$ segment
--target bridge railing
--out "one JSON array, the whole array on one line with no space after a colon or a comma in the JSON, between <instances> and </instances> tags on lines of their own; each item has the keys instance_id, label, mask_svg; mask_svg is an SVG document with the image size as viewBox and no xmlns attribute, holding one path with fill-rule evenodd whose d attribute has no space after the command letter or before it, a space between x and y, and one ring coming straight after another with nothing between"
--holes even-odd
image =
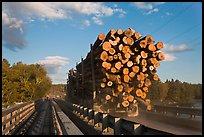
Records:
<instances>
[{"instance_id":1,"label":"bridge railing","mask_svg":"<svg viewBox=\"0 0 204 137\"><path fill-rule=\"evenodd\" d=\"M21 123L25 120L32 115L36 108L36 106L39 102L39 100L35 101L32 101L21 104L20 104L7 108L3 110L2 111L2 135L6 135L8 134Z\"/></svg>"},{"instance_id":2,"label":"bridge railing","mask_svg":"<svg viewBox=\"0 0 204 137\"><path fill-rule=\"evenodd\" d=\"M160 112L164 114L171 113L176 114L174 115L178 116L182 114L185 114L190 115L191 118L195 118L195 116L202 116L202 109L198 108L183 107L177 106L166 106L158 105L154 105L153 110L156 112Z\"/></svg>"},{"instance_id":3,"label":"bridge railing","mask_svg":"<svg viewBox=\"0 0 204 137\"><path fill-rule=\"evenodd\" d=\"M107 113L102 113L94 110L90 108L85 107L81 106L83 105L73 104L73 113L91 125L96 129L102 131L102 134L108 135L106 134L121 135L139 135L146 130L147 130L147 127L143 126L142 124L126 120L126 119L121 118L113 116ZM161 131L157 131L163 134L168 134L166 133Z\"/></svg>"}]
</instances>

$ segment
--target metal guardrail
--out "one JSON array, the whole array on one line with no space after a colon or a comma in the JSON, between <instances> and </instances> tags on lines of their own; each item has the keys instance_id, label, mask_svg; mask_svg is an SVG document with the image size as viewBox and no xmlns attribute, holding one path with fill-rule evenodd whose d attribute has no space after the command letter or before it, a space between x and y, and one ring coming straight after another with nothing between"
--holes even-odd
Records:
<instances>
[{"instance_id":1,"label":"metal guardrail","mask_svg":"<svg viewBox=\"0 0 204 137\"><path fill-rule=\"evenodd\" d=\"M7 108L2 111L2 135L6 135L10 133L10 131L11 131L23 121L29 117L35 110L35 105L34 101L29 101L31 102L28 102L21 104L13 106L14 107Z\"/></svg>"},{"instance_id":2,"label":"metal guardrail","mask_svg":"<svg viewBox=\"0 0 204 137\"><path fill-rule=\"evenodd\" d=\"M190 115L191 118L195 118L195 116L202 116L202 109L196 108L182 107L178 106L174 107L176 106L166 106L158 105L154 105L153 110L153 111L158 112L163 112L161 113L166 114L170 112L171 113L176 114L174 115L178 116L182 114L186 114Z\"/></svg>"},{"instance_id":3,"label":"metal guardrail","mask_svg":"<svg viewBox=\"0 0 204 137\"><path fill-rule=\"evenodd\" d=\"M144 133L147 128L144 126L142 124L130 121L117 117L115 117L109 114L105 113L98 112L90 108L83 107L82 105L74 104L73 105L74 108L73 113L85 121L90 125L92 125L95 129L103 131L102 132L102 134L108 135L106 134L119 135L126 135L124 134L133 135L140 135ZM164 134L168 134L161 131L157 131Z\"/></svg>"}]
</instances>

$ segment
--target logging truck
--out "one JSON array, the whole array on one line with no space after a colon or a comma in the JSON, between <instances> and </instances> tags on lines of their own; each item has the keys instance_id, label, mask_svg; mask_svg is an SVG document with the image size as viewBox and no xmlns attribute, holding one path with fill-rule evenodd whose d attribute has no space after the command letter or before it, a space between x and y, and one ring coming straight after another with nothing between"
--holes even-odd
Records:
<instances>
[{"instance_id":1,"label":"logging truck","mask_svg":"<svg viewBox=\"0 0 204 137\"><path fill-rule=\"evenodd\" d=\"M84 60L82 57L80 64L76 64L76 69L72 68L68 73L67 90L67 94L70 101L74 103L80 104L86 107L92 108L100 112L111 113L119 113L123 112L128 115L132 115L137 116L139 113L139 109L151 110L151 104L150 100L147 96L149 87L151 85L151 81L157 81L159 78L157 74L157 69L160 65L160 61L164 60L164 54L159 50L163 48L163 42L157 42L156 45L152 36L146 36L142 37L142 35L131 28L124 31L121 29L116 30L112 29L106 34L99 34L94 44L91 44L91 49Z\"/></svg>"}]
</instances>

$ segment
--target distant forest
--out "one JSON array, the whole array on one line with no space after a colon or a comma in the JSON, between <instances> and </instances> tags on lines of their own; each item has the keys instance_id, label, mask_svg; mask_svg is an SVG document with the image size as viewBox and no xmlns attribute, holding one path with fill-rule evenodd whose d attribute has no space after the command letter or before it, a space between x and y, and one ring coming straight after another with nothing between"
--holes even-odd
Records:
<instances>
[{"instance_id":1,"label":"distant forest","mask_svg":"<svg viewBox=\"0 0 204 137\"><path fill-rule=\"evenodd\" d=\"M165 82L157 81L153 81L151 86L150 87L148 95L147 93L147 98L149 98L154 102L156 102L162 104L174 104L182 106L189 106L191 105L193 100L196 99L202 99L202 84L193 84L185 82L182 82L178 80L170 79L172 80L166 80Z\"/></svg>"},{"instance_id":2,"label":"distant forest","mask_svg":"<svg viewBox=\"0 0 204 137\"><path fill-rule=\"evenodd\" d=\"M2 107L6 107L6 106L15 104L19 102L26 102L37 99L41 98L49 94L57 96L57 94L64 95L65 84L53 85L51 79L47 75L46 69L42 66L38 64L33 64L29 65L18 62L11 65L9 63L6 59L2 59ZM172 105L170 104L177 104L181 106L186 106L190 105L194 99L202 99L202 84L193 84L185 82L182 82L178 80L171 79L164 82L158 81L153 81L148 91L147 98L151 99L152 103L157 102L156 103Z\"/></svg>"}]
</instances>

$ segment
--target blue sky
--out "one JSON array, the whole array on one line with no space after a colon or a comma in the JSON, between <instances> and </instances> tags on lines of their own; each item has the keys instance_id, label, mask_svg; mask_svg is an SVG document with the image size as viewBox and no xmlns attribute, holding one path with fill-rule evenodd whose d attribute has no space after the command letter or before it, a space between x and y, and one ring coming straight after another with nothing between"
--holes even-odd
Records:
<instances>
[{"instance_id":1,"label":"blue sky","mask_svg":"<svg viewBox=\"0 0 204 137\"><path fill-rule=\"evenodd\" d=\"M156 42L162 41L166 46L162 50L165 54L166 60L162 61L157 73L162 81L169 79L177 79L183 82L196 83L202 83L202 2L102 2L97 3L95 2L76 2L57 2L53 3L39 2L12 2L6 3L4 2L2 6L2 58L6 58L10 64L20 61L27 64L32 64L36 63L45 64L48 74L54 83L66 83L67 74L68 70L75 67L77 62L81 61L81 57L85 58L90 49L90 44L95 42L97 36L101 33L107 34L110 29L120 29L125 30L130 27L144 36L151 35Z\"/></svg>"}]
</instances>

